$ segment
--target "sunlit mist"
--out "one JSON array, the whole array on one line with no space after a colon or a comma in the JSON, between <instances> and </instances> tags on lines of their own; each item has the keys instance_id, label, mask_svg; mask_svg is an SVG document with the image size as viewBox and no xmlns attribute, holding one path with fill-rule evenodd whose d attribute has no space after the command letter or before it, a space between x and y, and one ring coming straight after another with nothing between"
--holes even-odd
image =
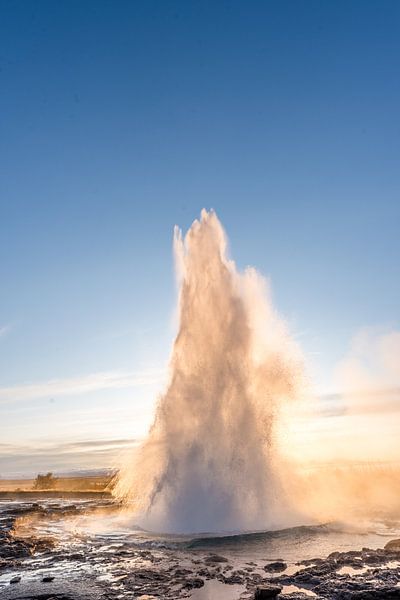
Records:
<instances>
[{"instance_id":1,"label":"sunlit mist","mask_svg":"<svg viewBox=\"0 0 400 600\"><path fill-rule=\"evenodd\" d=\"M148 437L134 460L126 459L115 491L116 495L132 502L141 513L142 522L153 529L175 531L208 531L265 527L287 522L293 515L289 500L282 490L276 427L282 405L300 396L304 386L303 366L299 350L272 306L266 283L253 268L240 273L227 255L225 234L215 213L203 211L200 221L195 221L185 237L176 228L174 241L175 255L180 283L179 304L179 330L175 340L170 363L170 382L158 405L155 420Z\"/></svg>"},{"instance_id":2,"label":"sunlit mist","mask_svg":"<svg viewBox=\"0 0 400 600\"><path fill-rule=\"evenodd\" d=\"M396 350L400 338L397 332L372 340L360 335L336 369L342 393L328 397L317 397L307 376L302 354L272 304L267 283L252 267L240 273L227 254L227 238L215 213L202 210L200 221L195 221L184 238L178 228L175 232L174 246L179 284L179 326L170 361L170 379L166 390L159 400L153 425L141 448L124 459L114 492L147 528L159 531L212 531L275 528L300 523L344 518L351 521L354 507L363 507L366 515L385 510L391 513L397 510L400 481L398 440L395 431L399 427L398 395L396 387L391 393L383 385L398 382L399 365ZM371 412L378 426L372 437ZM339 491L332 496L332 487Z\"/></svg>"}]
</instances>

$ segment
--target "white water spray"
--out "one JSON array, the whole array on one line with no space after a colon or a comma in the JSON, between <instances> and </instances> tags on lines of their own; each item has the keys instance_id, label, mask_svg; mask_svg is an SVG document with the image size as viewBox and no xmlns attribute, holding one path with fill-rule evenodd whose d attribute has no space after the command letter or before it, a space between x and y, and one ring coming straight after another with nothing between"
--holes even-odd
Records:
<instances>
[{"instance_id":1,"label":"white water spray","mask_svg":"<svg viewBox=\"0 0 400 600\"><path fill-rule=\"evenodd\" d=\"M141 516L143 526L160 531L181 532L243 530L277 527L284 522L287 506L280 482L278 451L276 441L276 426L281 404L298 393L303 381L301 360L297 349L269 301L265 281L251 268L240 274L226 254L226 237L216 214L202 210L200 221L195 221L183 240L180 230L175 230L174 247L180 282L179 311L179 330L174 343L170 364L170 380L166 391L160 398L154 423L146 440L133 460L128 460L121 470L114 494L135 506Z\"/></svg>"}]
</instances>

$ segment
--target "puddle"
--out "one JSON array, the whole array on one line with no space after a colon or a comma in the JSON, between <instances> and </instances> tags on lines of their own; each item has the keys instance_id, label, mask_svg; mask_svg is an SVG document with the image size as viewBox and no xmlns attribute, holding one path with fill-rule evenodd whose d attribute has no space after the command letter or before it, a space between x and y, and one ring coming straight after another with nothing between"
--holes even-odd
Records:
<instances>
[{"instance_id":1,"label":"puddle","mask_svg":"<svg viewBox=\"0 0 400 600\"><path fill-rule=\"evenodd\" d=\"M282 574L283 575L291 576L293 575L302 569L305 568L305 565L299 564L291 564L293 565L288 565L288 566Z\"/></svg>"},{"instance_id":2,"label":"puddle","mask_svg":"<svg viewBox=\"0 0 400 600\"><path fill-rule=\"evenodd\" d=\"M380 565L373 565L363 566L359 568L355 568L351 566L344 566L337 570L337 574L342 575L356 575L363 574L369 571L377 569L381 570L388 569L395 569L400 567L400 561L390 561Z\"/></svg>"},{"instance_id":3,"label":"puddle","mask_svg":"<svg viewBox=\"0 0 400 600\"><path fill-rule=\"evenodd\" d=\"M400 567L400 561L391 561L387 563L383 566L385 567L393 569L398 568Z\"/></svg>"},{"instance_id":4,"label":"puddle","mask_svg":"<svg viewBox=\"0 0 400 600\"><path fill-rule=\"evenodd\" d=\"M336 571L338 575L355 575L362 574L368 571L371 567L364 566L359 568L355 568L350 566L344 566L342 567Z\"/></svg>"},{"instance_id":5,"label":"puddle","mask_svg":"<svg viewBox=\"0 0 400 600\"><path fill-rule=\"evenodd\" d=\"M245 592L245 587L241 585L229 585L222 583L217 580L208 580L202 588L195 589L190 596L190 600L238 600L241 593Z\"/></svg>"},{"instance_id":6,"label":"puddle","mask_svg":"<svg viewBox=\"0 0 400 600\"><path fill-rule=\"evenodd\" d=\"M315 593L308 589L299 587L294 585L288 585L282 587L282 592L280 592L284 595L295 593L301 593L306 595L310 597L318 597Z\"/></svg>"}]
</instances>

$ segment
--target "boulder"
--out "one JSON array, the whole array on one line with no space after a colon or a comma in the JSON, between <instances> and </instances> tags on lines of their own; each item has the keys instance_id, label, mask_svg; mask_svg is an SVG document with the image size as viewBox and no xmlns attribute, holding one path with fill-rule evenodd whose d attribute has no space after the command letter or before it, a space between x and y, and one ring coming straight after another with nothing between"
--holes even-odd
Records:
<instances>
[{"instance_id":1,"label":"boulder","mask_svg":"<svg viewBox=\"0 0 400 600\"><path fill-rule=\"evenodd\" d=\"M278 586L274 585L263 585L262 587L258 587L255 592L254 599L255 600L263 600L275 598L278 594L279 595L282 590L282 588Z\"/></svg>"},{"instance_id":2,"label":"boulder","mask_svg":"<svg viewBox=\"0 0 400 600\"><path fill-rule=\"evenodd\" d=\"M198 577L194 577L186 580L183 586L184 589L193 589L200 588L204 586L204 580Z\"/></svg>"},{"instance_id":3,"label":"boulder","mask_svg":"<svg viewBox=\"0 0 400 600\"><path fill-rule=\"evenodd\" d=\"M400 554L400 539L390 540L385 546L384 549L389 552L399 552Z\"/></svg>"},{"instance_id":4,"label":"boulder","mask_svg":"<svg viewBox=\"0 0 400 600\"><path fill-rule=\"evenodd\" d=\"M204 561L207 565L210 565L218 563L227 563L228 561L229 560L224 557L216 554L211 554L207 556Z\"/></svg>"},{"instance_id":5,"label":"boulder","mask_svg":"<svg viewBox=\"0 0 400 600\"><path fill-rule=\"evenodd\" d=\"M284 571L287 567L287 564L283 561L275 561L269 563L264 566L264 570L268 572L280 572Z\"/></svg>"}]
</instances>

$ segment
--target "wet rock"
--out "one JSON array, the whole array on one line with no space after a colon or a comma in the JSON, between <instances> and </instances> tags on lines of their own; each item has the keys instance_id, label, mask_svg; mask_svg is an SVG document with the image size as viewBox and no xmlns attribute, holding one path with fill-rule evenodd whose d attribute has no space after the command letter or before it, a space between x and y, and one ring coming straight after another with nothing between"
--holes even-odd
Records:
<instances>
[{"instance_id":1,"label":"wet rock","mask_svg":"<svg viewBox=\"0 0 400 600\"><path fill-rule=\"evenodd\" d=\"M204 586L204 580L200 578L196 577L198 578L193 578L186 580L183 586L184 589L195 589L200 588Z\"/></svg>"},{"instance_id":2,"label":"wet rock","mask_svg":"<svg viewBox=\"0 0 400 600\"><path fill-rule=\"evenodd\" d=\"M286 563L282 561L274 561L264 566L264 570L268 572L280 572L284 571L287 567Z\"/></svg>"},{"instance_id":3,"label":"wet rock","mask_svg":"<svg viewBox=\"0 0 400 600\"><path fill-rule=\"evenodd\" d=\"M86 582L77 583L71 583L65 582L55 585L52 583L47 584L45 591L41 582L22 582L17 586L10 586L1 590L1 596L2 600L50 600L51 597L55 600L104 600L105 596L104 591L101 587L97 586L95 582L86 580Z\"/></svg>"},{"instance_id":4,"label":"wet rock","mask_svg":"<svg viewBox=\"0 0 400 600\"><path fill-rule=\"evenodd\" d=\"M260 574L256 573L252 573L249 577L248 580L254 585L258 585L262 583L263 579L263 578Z\"/></svg>"},{"instance_id":5,"label":"wet rock","mask_svg":"<svg viewBox=\"0 0 400 600\"><path fill-rule=\"evenodd\" d=\"M222 582L229 585L237 584L241 584L244 582L244 578L242 574L237 571L230 574L232 575L226 576L222 576L221 579Z\"/></svg>"},{"instance_id":6,"label":"wet rock","mask_svg":"<svg viewBox=\"0 0 400 600\"><path fill-rule=\"evenodd\" d=\"M211 565L219 563L227 563L228 561L229 560L224 557L216 554L210 554L210 555L206 557L204 561L206 565Z\"/></svg>"},{"instance_id":7,"label":"wet rock","mask_svg":"<svg viewBox=\"0 0 400 600\"><path fill-rule=\"evenodd\" d=\"M274 598L278 595L279 595L282 590L282 588L278 586L274 585L263 585L262 587L258 587L255 592L254 596L254 600L264 600Z\"/></svg>"},{"instance_id":8,"label":"wet rock","mask_svg":"<svg viewBox=\"0 0 400 600\"><path fill-rule=\"evenodd\" d=\"M10 584L15 584L20 582L21 580L21 576L15 576L10 580Z\"/></svg>"},{"instance_id":9,"label":"wet rock","mask_svg":"<svg viewBox=\"0 0 400 600\"><path fill-rule=\"evenodd\" d=\"M400 589L397 587L381 587L383 588L358 590L341 592L339 598L342 600L399 600L400 596Z\"/></svg>"},{"instance_id":10,"label":"wet rock","mask_svg":"<svg viewBox=\"0 0 400 600\"><path fill-rule=\"evenodd\" d=\"M192 574L192 571L188 569L183 568L179 568L175 570L174 575L176 577L184 577L188 575Z\"/></svg>"},{"instance_id":11,"label":"wet rock","mask_svg":"<svg viewBox=\"0 0 400 600\"><path fill-rule=\"evenodd\" d=\"M397 553L398 551L400 554L400 539L394 539L396 540L392 540L387 543L384 548L385 551L393 552Z\"/></svg>"},{"instance_id":12,"label":"wet rock","mask_svg":"<svg viewBox=\"0 0 400 600\"><path fill-rule=\"evenodd\" d=\"M351 566L353 569L358 570L363 569L364 565L362 560L360 559L355 559L352 561L350 561L343 566Z\"/></svg>"},{"instance_id":13,"label":"wet rock","mask_svg":"<svg viewBox=\"0 0 400 600\"><path fill-rule=\"evenodd\" d=\"M168 581L169 579L168 574L161 571L157 571L148 569L139 569L133 574L135 581L140 582L153 582Z\"/></svg>"},{"instance_id":14,"label":"wet rock","mask_svg":"<svg viewBox=\"0 0 400 600\"><path fill-rule=\"evenodd\" d=\"M51 582L56 578L52 575L46 575L42 578L42 582L46 583Z\"/></svg>"},{"instance_id":15,"label":"wet rock","mask_svg":"<svg viewBox=\"0 0 400 600\"><path fill-rule=\"evenodd\" d=\"M8 559L1 559L0 557L0 570L9 568L13 565L13 561Z\"/></svg>"},{"instance_id":16,"label":"wet rock","mask_svg":"<svg viewBox=\"0 0 400 600\"><path fill-rule=\"evenodd\" d=\"M200 568L202 569L197 570L197 574L202 577L209 579L212 577L212 572L208 569L204 568Z\"/></svg>"},{"instance_id":17,"label":"wet rock","mask_svg":"<svg viewBox=\"0 0 400 600\"><path fill-rule=\"evenodd\" d=\"M321 584L321 578L311 573L307 570L299 571L299 572L293 576L284 580L284 583L290 584L295 583L300 585L304 584L305 585L310 585L315 586Z\"/></svg>"},{"instance_id":18,"label":"wet rock","mask_svg":"<svg viewBox=\"0 0 400 600\"><path fill-rule=\"evenodd\" d=\"M55 540L51 538L32 538L29 542L31 553L37 553L35 552L43 553L52 550L55 546Z\"/></svg>"},{"instance_id":19,"label":"wet rock","mask_svg":"<svg viewBox=\"0 0 400 600\"><path fill-rule=\"evenodd\" d=\"M54 555L56 559L56 562L69 561L86 561L87 557L82 553L74 552L63 552L55 554Z\"/></svg>"},{"instance_id":20,"label":"wet rock","mask_svg":"<svg viewBox=\"0 0 400 600\"><path fill-rule=\"evenodd\" d=\"M146 560L152 561L154 557L153 556L151 552L146 550L141 550L138 554L140 557Z\"/></svg>"},{"instance_id":21,"label":"wet rock","mask_svg":"<svg viewBox=\"0 0 400 600\"><path fill-rule=\"evenodd\" d=\"M133 553L132 552L131 550L121 549L119 551L118 549L115 553L116 556L129 556Z\"/></svg>"}]
</instances>

